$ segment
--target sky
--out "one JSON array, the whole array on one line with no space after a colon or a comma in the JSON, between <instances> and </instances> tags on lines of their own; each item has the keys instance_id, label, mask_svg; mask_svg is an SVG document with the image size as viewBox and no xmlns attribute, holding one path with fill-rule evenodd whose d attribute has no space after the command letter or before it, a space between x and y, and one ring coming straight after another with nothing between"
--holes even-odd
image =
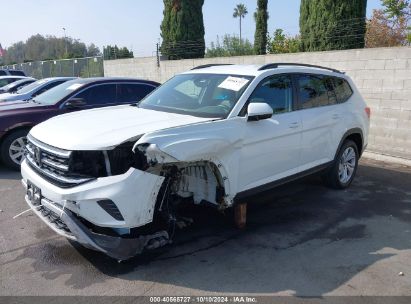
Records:
<instances>
[{"instance_id":1,"label":"sky","mask_svg":"<svg viewBox=\"0 0 411 304\"><path fill-rule=\"evenodd\" d=\"M24 41L33 34L52 35L64 38L63 28L66 28L66 35L81 40L87 44L94 43L101 48L108 44L128 47L132 49L136 57L151 56L155 53L156 45L160 37L160 26L163 14L163 0L17 0L0 0L0 8L2 15L0 19L0 43L5 48L18 41ZM243 21L243 37L253 42L255 27L253 13L256 9L257 0L206 0L203 8L206 44L216 40L217 36L221 37L225 34L239 34L239 20L232 17L234 7L239 3L245 3L249 13ZM269 32L273 33L276 28L283 28L286 34L294 35L299 32L299 12L300 0L269 0ZM367 16L370 17L373 9L381 8L381 0L368 0Z\"/></svg>"}]
</instances>

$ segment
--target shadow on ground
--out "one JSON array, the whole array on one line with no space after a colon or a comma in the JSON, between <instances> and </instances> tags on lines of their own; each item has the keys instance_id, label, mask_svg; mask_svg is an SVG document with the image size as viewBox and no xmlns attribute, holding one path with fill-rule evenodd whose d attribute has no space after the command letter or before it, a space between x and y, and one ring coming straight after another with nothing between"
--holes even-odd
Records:
<instances>
[{"instance_id":1,"label":"shadow on ground","mask_svg":"<svg viewBox=\"0 0 411 304\"><path fill-rule=\"evenodd\" d=\"M288 292L295 295L306 296L322 295L339 288L369 266L395 255L397 251L411 249L410 235L402 237L407 230L411 230L411 169L400 167L383 167L378 163L366 162L360 166L357 177L351 188L345 191L336 191L325 188L318 177L312 177L254 198L249 208L247 229L243 232L234 229L230 220L213 210L200 207L194 215L195 224L187 230L178 233L174 244L162 251L145 255L120 263L96 252L91 251L75 244L71 246L64 240L58 239L28 247L11 262L30 258L35 272L41 272L45 280L52 280L61 276L68 277L65 286L76 289L90 288L95 284L118 278L127 282L142 281L160 283L208 292L237 293L265 293ZM38 232L40 238L48 231L44 227ZM350 286L354 291L357 286Z\"/></svg>"},{"instance_id":2,"label":"shadow on ground","mask_svg":"<svg viewBox=\"0 0 411 304\"><path fill-rule=\"evenodd\" d=\"M21 179L21 175L20 172L16 171L12 171L4 166L0 161L0 181L8 179L9 180L17 180Z\"/></svg>"}]
</instances>

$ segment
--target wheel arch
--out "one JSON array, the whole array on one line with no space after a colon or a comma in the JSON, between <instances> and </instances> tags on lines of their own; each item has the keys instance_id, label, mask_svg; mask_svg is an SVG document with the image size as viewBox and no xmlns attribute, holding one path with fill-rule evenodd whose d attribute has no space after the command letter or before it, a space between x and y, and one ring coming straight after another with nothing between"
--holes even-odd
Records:
<instances>
[{"instance_id":1,"label":"wheel arch","mask_svg":"<svg viewBox=\"0 0 411 304\"><path fill-rule=\"evenodd\" d=\"M6 129L4 134L0 139L0 147L1 147L5 139L9 136L14 132L22 130L29 130L34 126L30 124L19 124L14 126L13 126L7 129Z\"/></svg>"},{"instance_id":2,"label":"wheel arch","mask_svg":"<svg viewBox=\"0 0 411 304\"><path fill-rule=\"evenodd\" d=\"M341 139L338 147L335 153L334 158L335 159L342 146L346 140L352 140L356 145L360 156L362 155L364 148L364 144L363 131L359 128L352 128L345 132Z\"/></svg>"}]
</instances>

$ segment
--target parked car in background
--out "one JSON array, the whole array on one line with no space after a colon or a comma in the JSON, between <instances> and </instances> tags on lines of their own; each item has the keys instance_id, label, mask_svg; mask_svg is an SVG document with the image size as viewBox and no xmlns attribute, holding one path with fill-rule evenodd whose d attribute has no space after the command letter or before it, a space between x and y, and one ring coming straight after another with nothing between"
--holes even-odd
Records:
<instances>
[{"instance_id":1,"label":"parked car in background","mask_svg":"<svg viewBox=\"0 0 411 304\"><path fill-rule=\"evenodd\" d=\"M22 88L14 93L8 93L0 95L0 102L6 102L23 100L28 100L33 98L47 91L52 88L57 86L67 81L75 79L74 77L55 77L51 78L47 78L36 81Z\"/></svg>"},{"instance_id":2,"label":"parked car in background","mask_svg":"<svg viewBox=\"0 0 411 304\"><path fill-rule=\"evenodd\" d=\"M0 158L6 166L14 169L18 169L24 157L24 148L26 141L26 135L33 126L54 116L61 114L80 110L124 104L136 103L159 86L159 83L148 81L129 78L92 78L82 79L78 78L59 85L28 101L23 101L0 103ZM67 128L72 127L67 124Z\"/></svg>"},{"instance_id":3,"label":"parked car in background","mask_svg":"<svg viewBox=\"0 0 411 304\"><path fill-rule=\"evenodd\" d=\"M5 76L9 75L18 76L26 76L25 72L21 70L5 69L0 69L0 76Z\"/></svg>"},{"instance_id":4,"label":"parked car in background","mask_svg":"<svg viewBox=\"0 0 411 304\"><path fill-rule=\"evenodd\" d=\"M2 87L4 86L20 80L27 78L24 76L0 76L0 87Z\"/></svg>"},{"instance_id":5,"label":"parked car in background","mask_svg":"<svg viewBox=\"0 0 411 304\"><path fill-rule=\"evenodd\" d=\"M25 86L32 83L36 81L36 79L28 77L20 80L18 80L2 87L0 87L0 94L9 93L14 93ZM1 99L1 94L0 97Z\"/></svg>"},{"instance_id":6,"label":"parked car in background","mask_svg":"<svg viewBox=\"0 0 411 304\"><path fill-rule=\"evenodd\" d=\"M370 110L351 79L342 72L322 67L289 63L245 66L202 66L172 78L134 107L124 106L68 114L53 118L33 128L28 136L27 155L21 166L24 185L27 191L26 200L32 211L57 233L119 260L125 260L145 250L155 249L169 243L178 228L189 224L183 207L188 204L213 206L219 210L234 207L238 226L245 225L245 204L256 194L319 171L331 188L342 189L349 187L354 178L361 155L367 145L370 117Z\"/></svg>"}]
</instances>

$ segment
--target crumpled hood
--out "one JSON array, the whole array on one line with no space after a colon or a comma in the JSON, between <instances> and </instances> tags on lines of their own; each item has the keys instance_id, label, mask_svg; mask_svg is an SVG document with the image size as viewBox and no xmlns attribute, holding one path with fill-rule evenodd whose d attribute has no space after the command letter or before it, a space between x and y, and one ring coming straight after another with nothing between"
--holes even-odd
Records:
<instances>
[{"instance_id":1,"label":"crumpled hood","mask_svg":"<svg viewBox=\"0 0 411 304\"><path fill-rule=\"evenodd\" d=\"M201 118L192 116L142 109L135 106L125 105L127 106L120 106L81 111L73 113L58 116L50 119L34 127L30 133L34 138L47 144L55 147L67 150L98 150L109 149L129 140L149 132L190 124L203 122L212 120L212 118Z\"/></svg>"}]
</instances>

